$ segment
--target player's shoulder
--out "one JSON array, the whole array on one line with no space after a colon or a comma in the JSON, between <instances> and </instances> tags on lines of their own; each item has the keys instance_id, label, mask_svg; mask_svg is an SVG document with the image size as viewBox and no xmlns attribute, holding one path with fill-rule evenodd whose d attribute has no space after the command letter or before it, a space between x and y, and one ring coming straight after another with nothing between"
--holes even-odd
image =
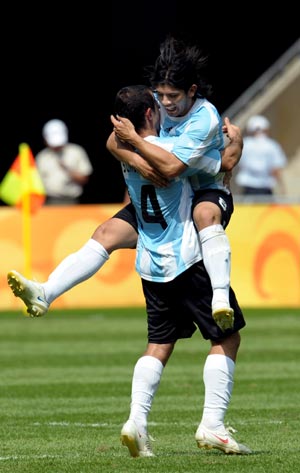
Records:
<instances>
[{"instance_id":1,"label":"player's shoulder","mask_svg":"<svg viewBox=\"0 0 300 473\"><path fill-rule=\"evenodd\" d=\"M217 122L221 122L221 118L219 113L215 105L206 99L202 98L204 99L197 99L194 105L191 110L191 115L195 117L201 118L205 118L210 121Z\"/></svg>"},{"instance_id":2,"label":"player's shoulder","mask_svg":"<svg viewBox=\"0 0 300 473\"><path fill-rule=\"evenodd\" d=\"M222 121L220 116L215 106L205 99L203 99L201 104L201 99L197 99L197 103L195 103L195 107L190 116L189 125L190 129L198 129L198 128L208 134L221 133L222 125Z\"/></svg>"},{"instance_id":3,"label":"player's shoulder","mask_svg":"<svg viewBox=\"0 0 300 473\"><path fill-rule=\"evenodd\" d=\"M194 105L195 107L196 108L200 110L212 110L216 113L219 114L219 113L216 106L210 101L207 99L203 97L202 97L197 98Z\"/></svg>"}]
</instances>

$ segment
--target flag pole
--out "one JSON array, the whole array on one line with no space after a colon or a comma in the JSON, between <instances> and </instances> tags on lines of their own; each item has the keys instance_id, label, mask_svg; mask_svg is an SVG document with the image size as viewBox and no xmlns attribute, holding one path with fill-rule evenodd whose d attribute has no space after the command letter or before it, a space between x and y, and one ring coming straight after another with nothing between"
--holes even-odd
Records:
<instances>
[{"instance_id":1,"label":"flag pole","mask_svg":"<svg viewBox=\"0 0 300 473\"><path fill-rule=\"evenodd\" d=\"M31 222L30 199L30 175L29 152L29 146L25 143L21 143L19 148L21 179L22 192L21 195L22 202L21 206L22 212L22 235L23 239L24 259L24 273L26 277L30 279L32 275L31 260Z\"/></svg>"}]
</instances>

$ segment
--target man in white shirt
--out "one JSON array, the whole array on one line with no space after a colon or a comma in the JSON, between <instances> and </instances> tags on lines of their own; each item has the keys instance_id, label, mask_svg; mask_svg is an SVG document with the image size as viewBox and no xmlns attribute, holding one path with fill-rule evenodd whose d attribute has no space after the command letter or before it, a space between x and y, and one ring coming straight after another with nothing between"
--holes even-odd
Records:
<instances>
[{"instance_id":1,"label":"man in white shirt","mask_svg":"<svg viewBox=\"0 0 300 473\"><path fill-rule=\"evenodd\" d=\"M40 175L44 185L47 197L46 205L70 205L80 203L80 198L93 170L90 160L84 148L77 144L68 142L68 129L65 123L58 119L54 119L47 122L44 126L42 132L46 147L36 155L36 164Z\"/></svg>"},{"instance_id":2,"label":"man in white shirt","mask_svg":"<svg viewBox=\"0 0 300 473\"><path fill-rule=\"evenodd\" d=\"M259 115L255 115L250 118L246 127L247 135L244 139L244 144L241 158L238 167L236 178L236 182L242 189L242 194L246 196L272 196L277 185L279 184L281 193L285 193L281 173L287 162L287 158L280 144L269 136L271 126L269 121L266 117Z\"/></svg>"}]
</instances>

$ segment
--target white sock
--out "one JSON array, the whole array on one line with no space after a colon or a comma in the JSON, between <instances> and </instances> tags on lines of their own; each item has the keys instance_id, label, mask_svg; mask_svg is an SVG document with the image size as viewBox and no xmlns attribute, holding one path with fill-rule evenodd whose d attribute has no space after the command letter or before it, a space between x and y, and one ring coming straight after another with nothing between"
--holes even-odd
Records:
<instances>
[{"instance_id":1,"label":"white sock","mask_svg":"<svg viewBox=\"0 0 300 473\"><path fill-rule=\"evenodd\" d=\"M41 284L44 289L47 302L50 303L62 294L78 284L88 279L98 271L109 258L108 254L103 246L95 240L91 238L85 245L76 252L66 257L55 269L50 275L47 282Z\"/></svg>"},{"instance_id":2,"label":"white sock","mask_svg":"<svg viewBox=\"0 0 300 473\"><path fill-rule=\"evenodd\" d=\"M203 413L201 423L207 427L213 429L218 429L224 427L224 418L230 402L234 382L233 379L234 376L235 364L233 360L225 355L214 354L208 356L205 363L203 373L203 379L205 387L205 395Z\"/></svg>"},{"instance_id":3,"label":"white sock","mask_svg":"<svg viewBox=\"0 0 300 473\"><path fill-rule=\"evenodd\" d=\"M231 252L229 240L221 224L217 224L205 228L199 232L199 236L201 244L203 257L203 263L210 277L213 293L212 305L213 307L215 302L221 301L229 306L230 270L231 272Z\"/></svg>"},{"instance_id":4,"label":"white sock","mask_svg":"<svg viewBox=\"0 0 300 473\"><path fill-rule=\"evenodd\" d=\"M147 418L151 409L153 398L158 388L164 367L160 360L152 356L142 356L137 362L135 366L132 382L131 403L131 407L129 419L134 421L142 434L147 434Z\"/></svg>"}]
</instances>

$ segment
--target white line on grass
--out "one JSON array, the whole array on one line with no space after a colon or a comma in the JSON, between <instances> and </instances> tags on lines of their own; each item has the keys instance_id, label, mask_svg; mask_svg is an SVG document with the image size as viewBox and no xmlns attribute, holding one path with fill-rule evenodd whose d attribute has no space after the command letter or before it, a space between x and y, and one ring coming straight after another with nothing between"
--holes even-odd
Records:
<instances>
[{"instance_id":1,"label":"white line on grass","mask_svg":"<svg viewBox=\"0 0 300 473\"><path fill-rule=\"evenodd\" d=\"M0 456L0 461L20 460L27 460L29 456L25 455L14 455L12 456L8 456L4 457ZM45 459L62 458L65 456L61 455L48 455L44 454L46 455L30 455L30 458L35 459Z\"/></svg>"},{"instance_id":2,"label":"white line on grass","mask_svg":"<svg viewBox=\"0 0 300 473\"><path fill-rule=\"evenodd\" d=\"M87 423L60 421L61 422L54 421L45 423L36 422L32 425L37 426L43 425L52 426L57 426L66 427L73 426L87 428L101 428L106 427L111 428L122 427L123 423L122 424L110 423ZM283 421L278 419L279 420L274 420L261 421L258 423L263 424L274 424L278 425L283 423ZM243 420L238 422L239 425L244 425L256 423L257 425L257 419L248 419L245 421ZM148 425L151 426L162 426L166 425L170 426L170 423L160 422L149 422ZM172 425L177 425L185 427L191 426L191 423L187 422L176 422ZM196 427L200 424L198 423L192 424ZM231 422L227 422L226 421L225 425L231 424ZM236 422L232 422L234 424Z\"/></svg>"}]
</instances>

